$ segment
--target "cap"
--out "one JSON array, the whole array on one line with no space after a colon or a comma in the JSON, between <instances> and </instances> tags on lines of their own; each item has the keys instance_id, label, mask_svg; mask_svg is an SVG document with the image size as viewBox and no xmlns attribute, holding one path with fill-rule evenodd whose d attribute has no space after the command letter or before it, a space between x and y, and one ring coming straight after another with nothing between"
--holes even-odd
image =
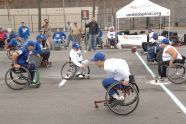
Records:
<instances>
[{"instance_id":1,"label":"cap","mask_svg":"<svg viewBox=\"0 0 186 124\"><path fill-rule=\"evenodd\" d=\"M76 49L80 48L80 45L77 43L73 43L72 48L76 48Z\"/></svg>"},{"instance_id":2,"label":"cap","mask_svg":"<svg viewBox=\"0 0 186 124\"><path fill-rule=\"evenodd\" d=\"M161 43L165 44L169 44L170 40L169 42L169 39L165 38L161 40Z\"/></svg>"},{"instance_id":3,"label":"cap","mask_svg":"<svg viewBox=\"0 0 186 124\"><path fill-rule=\"evenodd\" d=\"M43 39L42 35L37 35L36 40L41 39Z\"/></svg>"},{"instance_id":4,"label":"cap","mask_svg":"<svg viewBox=\"0 0 186 124\"><path fill-rule=\"evenodd\" d=\"M26 46L34 46L34 42L31 40L28 41Z\"/></svg>"},{"instance_id":5,"label":"cap","mask_svg":"<svg viewBox=\"0 0 186 124\"><path fill-rule=\"evenodd\" d=\"M152 36L153 39L156 40L158 39L158 34L157 33L153 33Z\"/></svg>"},{"instance_id":6,"label":"cap","mask_svg":"<svg viewBox=\"0 0 186 124\"><path fill-rule=\"evenodd\" d=\"M105 59L105 55L103 53L99 52L98 52L92 57L91 61L104 61Z\"/></svg>"}]
</instances>

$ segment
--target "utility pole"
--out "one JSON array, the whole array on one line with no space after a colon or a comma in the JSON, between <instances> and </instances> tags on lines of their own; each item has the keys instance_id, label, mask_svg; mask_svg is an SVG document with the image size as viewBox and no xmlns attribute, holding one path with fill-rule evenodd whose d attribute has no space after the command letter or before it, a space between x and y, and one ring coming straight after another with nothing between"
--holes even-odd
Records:
<instances>
[{"instance_id":1,"label":"utility pole","mask_svg":"<svg viewBox=\"0 0 186 124\"><path fill-rule=\"evenodd\" d=\"M63 0L63 14L65 26L64 28L66 32L66 21L65 8L65 0Z\"/></svg>"},{"instance_id":2,"label":"utility pole","mask_svg":"<svg viewBox=\"0 0 186 124\"><path fill-rule=\"evenodd\" d=\"M41 0L38 0L38 30L42 29L41 28Z\"/></svg>"},{"instance_id":3,"label":"utility pole","mask_svg":"<svg viewBox=\"0 0 186 124\"><path fill-rule=\"evenodd\" d=\"M95 8L96 0L93 0L93 12L92 14L95 18Z\"/></svg>"}]
</instances>

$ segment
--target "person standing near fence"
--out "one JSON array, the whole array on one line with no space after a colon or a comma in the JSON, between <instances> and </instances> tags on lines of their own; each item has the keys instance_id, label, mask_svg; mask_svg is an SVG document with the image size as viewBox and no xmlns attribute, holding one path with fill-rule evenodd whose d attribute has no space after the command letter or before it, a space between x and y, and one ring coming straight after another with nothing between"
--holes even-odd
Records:
<instances>
[{"instance_id":1,"label":"person standing near fence","mask_svg":"<svg viewBox=\"0 0 186 124\"><path fill-rule=\"evenodd\" d=\"M92 17L92 21L87 24L86 23L86 27L90 28L89 29L89 36L88 47L88 51L91 51L91 49L96 50L96 39L98 32L99 34L99 29L98 24L95 20L95 17Z\"/></svg>"},{"instance_id":2,"label":"person standing near fence","mask_svg":"<svg viewBox=\"0 0 186 124\"><path fill-rule=\"evenodd\" d=\"M46 36L47 35L49 23L50 22L46 19L44 19L44 24L42 26L43 32Z\"/></svg>"},{"instance_id":3,"label":"person standing near fence","mask_svg":"<svg viewBox=\"0 0 186 124\"><path fill-rule=\"evenodd\" d=\"M22 44L23 47L26 43L30 35L30 30L28 26L26 26L24 22L21 22L21 24L18 30L18 36L21 38Z\"/></svg>"},{"instance_id":4,"label":"person standing near fence","mask_svg":"<svg viewBox=\"0 0 186 124\"><path fill-rule=\"evenodd\" d=\"M81 35L82 31L81 29L78 25L77 22L74 22L74 24L71 31L73 38L73 42L77 42L80 46L81 49L81 39L82 33Z\"/></svg>"},{"instance_id":5,"label":"person standing near fence","mask_svg":"<svg viewBox=\"0 0 186 124\"><path fill-rule=\"evenodd\" d=\"M72 27L70 23L71 22L67 22L67 46L68 48L71 41L73 42L72 32L70 31L72 31Z\"/></svg>"}]
</instances>

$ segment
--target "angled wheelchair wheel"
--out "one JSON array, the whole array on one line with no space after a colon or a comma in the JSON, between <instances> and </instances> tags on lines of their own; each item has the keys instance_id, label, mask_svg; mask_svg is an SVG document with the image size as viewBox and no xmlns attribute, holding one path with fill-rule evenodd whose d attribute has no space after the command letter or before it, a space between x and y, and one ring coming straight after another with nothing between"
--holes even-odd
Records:
<instances>
[{"instance_id":1,"label":"angled wheelchair wheel","mask_svg":"<svg viewBox=\"0 0 186 124\"><path fill-rule=\"evenodd\" d=\"M30 74L28 70L28 69L25 68L21 66L19 69L12 68L7 71L5 75L5 82L8 87L14 90L20 90L24 88L29 85L30 81Z\"/></svg>"},{"instance_id":2,"label":"angled wheelchair wheel","mask_svg":"<svg viewBox=\"0 0 186 124\"><path fill-rule=\"evenodd\" d=\"M28 61L35 65L37 66L35 67L39 67L41 64L41 58L35 54L31 54Z\"/></svg>"},{"instance_id":3,"label":"angled wheelchair wheel","mask_svg":"<svg viewBox=\"0 0 186 124\"><path fill-rule=\"evenodd\" d=\"M137 108L139 101L139 95L137 90L133 85L129 83L129 85L127 86L125 86L119 83L114 83L114 84L110 86L107 90L105 98L106 102L106 104L111 111L117 114L122 115L126 115L131 113ZM110 96L109 94L113 92L115 93L119 96L124 98L122 100L118 100L114 99L115 100L110 101Z\"/></svg>"},{"instance_id":4,"label":"angled wheelchair wheel","mask_svg":"<svg viewBox=\"0 0 186 124\"><path fill-rule=\"evenodd\" d=\"M7 56L9 59L13 59L12 58L13 53L17 50L16 48L12 48L8 51L7 52Z\"/></svg>"},{"instance_id":5,"label":"angled wheelchair wheel","mask_svg":"<svg viewBox=\"0 0 186 124\"><path fill-rule=\"evenodd\" d=\"M166 70L167 77L171 82L176 84L180 84L185 82L185 68L183 64L175 63L175 65L174 63L175 67L167 67L167 72Z\"/></svg>"},{"instance_id":6,"label":"angled wheelchair wheel","mask_svg":"<svg viewBox=\"0 0 186 124\"><path fill-rule=\"evenodd\" d=\"M72 78L73 78L77 71L77 66L72 62L67 62L62 66L61 71L61 76L63 79L67 79L68 80Z\"/></svg>"}]
</instances>

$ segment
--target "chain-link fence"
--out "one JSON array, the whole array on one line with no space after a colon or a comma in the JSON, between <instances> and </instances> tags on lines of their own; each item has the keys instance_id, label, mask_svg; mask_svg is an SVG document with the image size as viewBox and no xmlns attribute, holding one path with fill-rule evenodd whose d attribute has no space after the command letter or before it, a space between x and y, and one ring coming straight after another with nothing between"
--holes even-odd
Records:
<instances>
[{"instance_id":1,"label":"chain-link fence","mask_svg":"<svg viewBox=\"0 0 186 124\"><path fill-rule=\"evenodd\" d=\"M10 27L16 31L17 31L19 25L21 21L23 21L29 26L31 31L33 32L38 31L38 10L36 9L22 9L8 10L12 12L8 15L8 11L4 9L5 10L0 10L0 27L6 28ZM77 9L80 12L73 12L77 10L73 10L71 13L70 11L72 10L71 8L67 9L65 15L62 10L62 8L55 8L51 9L47 9L49 10L43 9L42 12L41 17L43 21L46 17L49 21L49 27L50 29L61 28L63 29L65 27L65 23L69 21L70 23L77 22L83 29L84 27L84 23L89 21L90 20L85 21L81 20L81 12L82 8ZM147 27L160 28L168 27L168 17L153 17L149 18L134 18L120 19L120 23L119 25L121 30L126 30L137 29L141 30L147 28ZM101 11L101 9L97 8L96 15L96 17L101 29L106 29L106 27L115 26L116 23L115 14L113 13L108 9L108 11ZM175 8L171 10L171 26L172 28L177 27L182 27L186 26L186 17L185 13L186 7L181 7L183 8ZM92 17L92 12L91 14L92 8L90 7L86 9L90 10L89 11L89 17ZM53 10L54 11L55 9L55 12L51 13L49 12Z\"/></svg>"}]
</instances>

